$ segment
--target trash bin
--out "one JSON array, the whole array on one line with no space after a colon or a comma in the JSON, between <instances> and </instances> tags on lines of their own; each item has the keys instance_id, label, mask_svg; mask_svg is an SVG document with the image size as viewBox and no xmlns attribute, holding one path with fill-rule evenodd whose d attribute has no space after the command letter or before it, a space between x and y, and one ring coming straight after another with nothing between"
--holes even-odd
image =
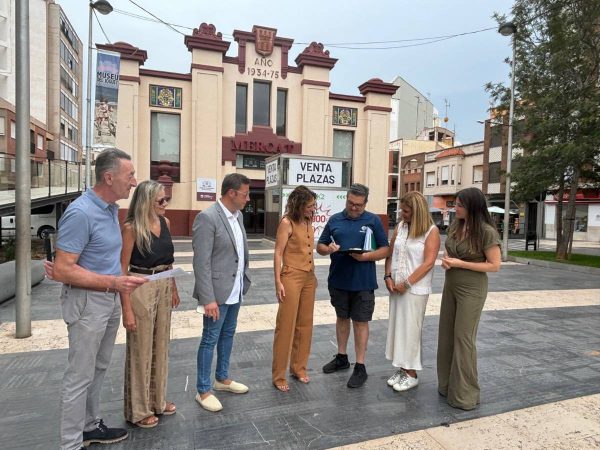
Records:
<instances>
[{"instance_id":1,"label":"trash bin","mask_svg":"<svg viewBox=\"0 0 600 450\"><path fill-rule=\"evenodd\" d=\"M531 245L533 246L533 250L536 251L537 249L537 233L534 231L528 231L526 235L526 251L529 250L529 246Z\"/></svg>"}]
</instances>

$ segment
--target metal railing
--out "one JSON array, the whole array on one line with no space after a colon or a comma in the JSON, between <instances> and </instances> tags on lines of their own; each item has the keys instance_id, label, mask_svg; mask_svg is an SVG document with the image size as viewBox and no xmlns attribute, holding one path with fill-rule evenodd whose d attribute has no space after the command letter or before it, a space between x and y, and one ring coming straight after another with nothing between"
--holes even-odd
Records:
<instances>
[{"instance_id":1,"label":"metal railing","mask_svg":"<svg viewBox=\"0 0 600 450\"><path fill-rule=\"evenodd\" d=\"M38 161L31 159L31 199L37 199L45 197L49 197L82 191L84 187L82 163L59 160L48 160ZM0 154L0 205L15 203L16 168L15 156L6 154Z\"/></svg>"}]
</instances>

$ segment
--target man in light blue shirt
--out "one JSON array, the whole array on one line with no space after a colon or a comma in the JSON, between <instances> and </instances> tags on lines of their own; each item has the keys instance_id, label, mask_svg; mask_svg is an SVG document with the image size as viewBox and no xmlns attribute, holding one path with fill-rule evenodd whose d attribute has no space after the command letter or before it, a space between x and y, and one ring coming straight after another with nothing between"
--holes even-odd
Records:
<instances>
[{"instance_id":1,"label":"man in light blue shirt","mask_svg":"<svg viewBox=\"0 0 600 450\"><path fill-rule=\"evenodd\" d=\"M59 223L55 262L49 269L53 278L63 283L61 294L62 314L68 330L69 344L68 364L63 379L61 406L61 450L78 450L92 443L109 443L121 441L129 435L125 429L109 428L103 423L99 413L99 395L105 372L110 362L121 315L119 292L130 292L145 282L144 278L122 275L120 261L122 243L117 214L118 210L117 200L128 198L131 188L136 186L135 172L129 154L112 147L100 153L96 160L96 183L93 188L85 192L67 208Z\"/></svg>"}]
</instances>

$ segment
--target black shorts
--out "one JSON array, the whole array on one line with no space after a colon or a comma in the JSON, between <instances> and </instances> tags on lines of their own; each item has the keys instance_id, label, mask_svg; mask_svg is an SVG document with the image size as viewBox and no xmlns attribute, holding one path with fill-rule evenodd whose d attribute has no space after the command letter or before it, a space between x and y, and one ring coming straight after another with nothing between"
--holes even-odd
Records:
<instances>
[{"instance_id":1,"label":"black shorts","mask_svg":"<svg viewBox=\"0 0 600 450\"><path fill-rule=\"evenodd\" d=\"M358 322L367 322L372 320L375 304L374 290L366 291L352 291L340 290L335 288L329 287L329 291L331 299L331 304L335 307L337 318L348 319Z\"/></svg>"}]
</instances>

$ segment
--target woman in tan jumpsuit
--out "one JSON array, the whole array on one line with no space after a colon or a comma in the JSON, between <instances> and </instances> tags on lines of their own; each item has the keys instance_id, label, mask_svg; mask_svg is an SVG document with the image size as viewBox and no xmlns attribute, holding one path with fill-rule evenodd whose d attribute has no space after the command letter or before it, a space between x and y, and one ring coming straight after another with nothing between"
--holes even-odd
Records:
<instances>
[{"instance_id":1,"label":"woman in tan jumpsuit","mask_svg":"<svg viewBox=\"0 0 600 450\"><path fill-rule=\"evenodd\" d=\"M286 371L289 363L291 375L303 383L308 383L307 366L311 345L315 294L317 283L314 270L313 250L314 246L314 233L312 222L315 205L316 194L304 186L299 186L290 193L287 203L285 214L278 226L274 254L274 270L276 294L279 304L274 335L272 373L273 385L282 392L290 391L286 379Z\"/></svg>"},{"instance_id":2,"label":"woman in tan jumpsuit","mask_svg":"<svg viewBox=\"0 0 600 450\"><path fill-rule=\"evenodd\" d=\"M440 315L437 361L438 381L438 392L447 399L449 406L466 410L474 409L480 402L477 368L476 337L479 320L486 299L488 288L487 272L499 271L501 258L498 236L488 211L484 194L478 188L468 188L458 192L455 206L456 210L456 217L449 230L445 245L446 250L442 262L442 268L446 270Z\"/></svg>"}]
</instances>

